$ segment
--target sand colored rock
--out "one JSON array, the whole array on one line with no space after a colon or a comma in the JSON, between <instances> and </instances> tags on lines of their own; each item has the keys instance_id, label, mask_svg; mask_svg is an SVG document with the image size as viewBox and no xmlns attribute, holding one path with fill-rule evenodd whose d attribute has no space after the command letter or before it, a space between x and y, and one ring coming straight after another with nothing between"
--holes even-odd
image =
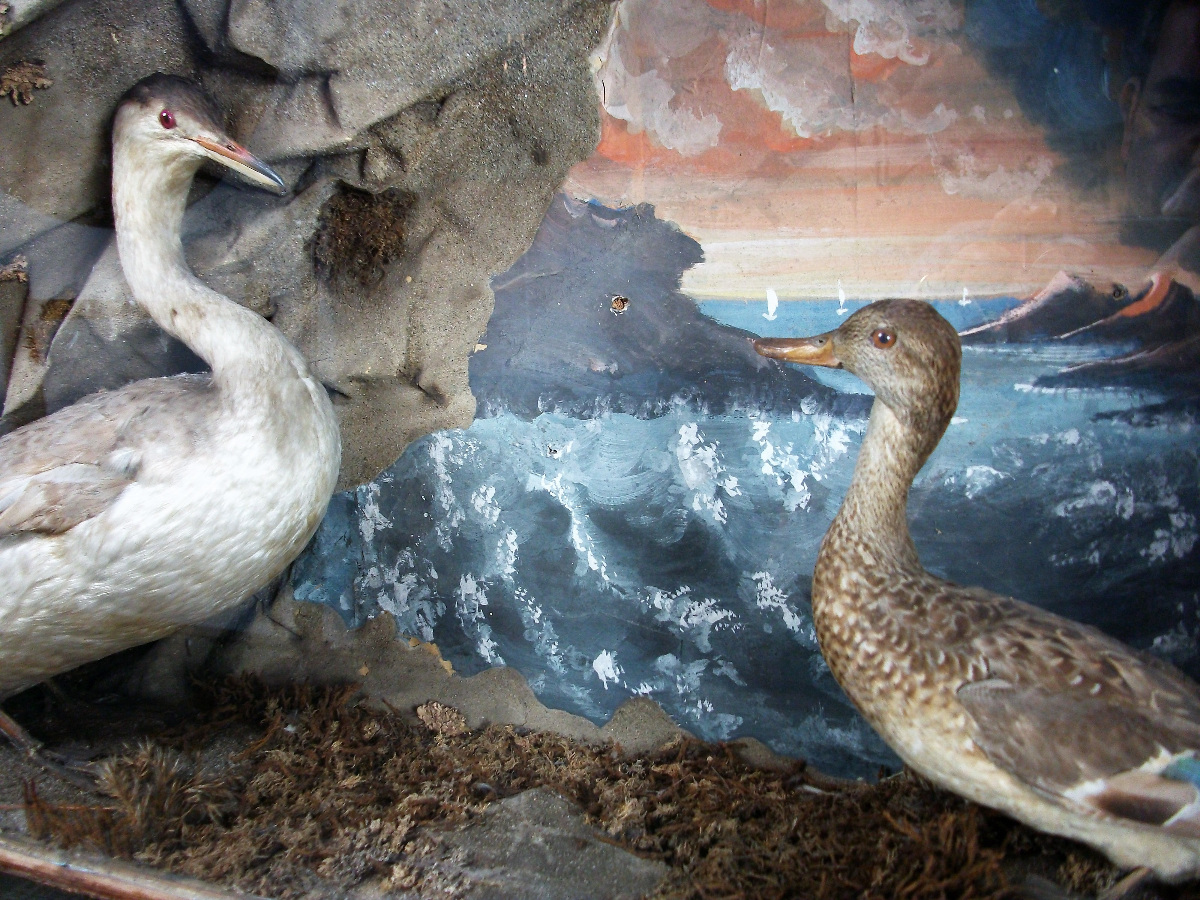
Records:
<instances>
[{"instance_id":1,"label":"sand colored rock","mask_svg":"<svg viewBox=\"0 0 1200 900\"><path fill-rule=\"evenodd\" d=\"M433 700L459 711L471 730L487 724L512 725L523 730L550 731L591 744L616 743L627 753L644 753L686 734L651 699L635 698L623 705L603 728L581 717L542 705L520 672L508 667L489 668L471 677L458 676L434 646L396 632L393 618L385 612L358 629L348 630L336 612L327 606L294 601L286 587L268 608L260 609L245 628L221 641L219 623L187 631L160 643L133 677L137 692L169 700L181 697L189 674L203 667L215 675L253 674L272 684L306 681L320 684L359 683L369 704L392 706L417 720L416 708Z\"/></svg>"}]
</instances>

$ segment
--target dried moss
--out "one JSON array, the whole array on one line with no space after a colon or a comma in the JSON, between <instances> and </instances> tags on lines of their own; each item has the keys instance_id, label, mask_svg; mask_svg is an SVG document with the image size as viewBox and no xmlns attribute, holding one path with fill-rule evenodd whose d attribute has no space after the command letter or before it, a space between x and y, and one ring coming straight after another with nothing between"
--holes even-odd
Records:
<instances>
[{"instance_id":1,"label":"dried moss","mask_svg":"<svg viewBox=\"0 0 1200 900\"><path fill-rule=\"evenodd\" d=\"M52 299L44 302L36 319L25 333L24 342L34 361L39 362L45 359L54 336L70 311L74 300L67 299Z\"/></svg>"},{"instance_id":2,"label":"dried moss","mask_svg":"<svg viewBox=\"0 0 1200 900\"><path fill-rule=\"evenodd\" d=\"M99 789L113 799L111 804L100 806L55 806L42 802L33 784L26 786L25 805L30 831L34 834L54 834L63 845L85 844L113 856L130 858L148 845L177 846L191 826L202 824L222 824L237 805L228 778L206 779L187 755L144 741L134 753L101 762L98 773Z\"/></svg>"},{"instance_id":3,"label":"dried moss","mask_svg":"<svg viewBox=\"0 0 1200 900\"><path fill-rule=\"evenodd\" d=\"M27 258L23 255L16 255L7 263L0 266L0 283L7 282L28 283L28 263Z\"/></svg>"},{"instance_id":4,"label":"dried moss","mask_svg":"<svg viewBox=\"0 0 1200 900\"><path fill-rule=\"evenodd\" d=\"M342 185L326 202L322 208L311 248L315 267L318 274L335 288L343 289L357 285L367 287L380 281L388 265L403 256L406 248L406 222L416 197L397 188L374 194Z\"/></svg>"},{"instance_id":5,"label":"dried moss","mask_svg":"<svg viewBox=\"0 0 1200 900\"><path fill-rule=\"evenodd\" d=\"M47 89L53 85L53 81L48 77L44 60L33 59L19 61L4 68L0 73L0 96L8 96L13 105L29 105L34 100L34 91ZM0 36L4 33L0 26Z\"/></svg>"},{"instance_id":6,"label":"dried moss","mask_svg":"<svg viewBox=\"0 0 1200 900\"><path fill-rule=\"evenodd\" d=\"M1006 867L1019 857L1072 889L1094 889L1112 883L1117 872L1085 848L1034 833L904 773L873 785L833 782L797 763L785 772L748 767L726 746L684 740L645 757L627 758L611 748L588 747L549 732L522 734L507 726L464 732L449 708L425 708L427 727L411 725L397 712L375 712L354 704L355 688L269 690L254 681L230 681L213 691L206 713L186 729L165 737L169 749L146 746L106 764L104 783L112 802L86 810L54 808L31 793L26 802L31 829L64 844L85 844L188 875L274 897L297 898L323 885L344 888L376 875L391 886L453 894L455 886L437 873L431 831L468 823L495 800L541 785L577 802L596 826L632 852L666 861L672 872L653 896L658 900L693 898L990 898L1007 894ZM187 756L232 726L249 722L256 732L221 772L203 772Z\"/></svg>"}]
</instances>

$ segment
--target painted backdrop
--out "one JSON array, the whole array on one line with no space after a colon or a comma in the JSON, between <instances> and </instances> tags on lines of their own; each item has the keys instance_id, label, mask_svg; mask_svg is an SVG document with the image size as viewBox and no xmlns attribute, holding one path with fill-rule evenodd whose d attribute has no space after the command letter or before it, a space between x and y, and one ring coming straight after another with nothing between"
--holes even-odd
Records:
<instances>
[{"instance_id":1,"label":"painted backdrop","mask_svg":"<svg viewBox=\"0 0 1200 900\"><path fill-rule=\"evenodd\" d=\"M1196 240L1200 193L1196 147L1200 5L988 0L624 0L593 62L603 130L595 156L573 170L525 257L494 280L495 312L470 364L479 413L471 428L425 436L377 481L335 499L328 518L292 576L297 597L331 604L354 624L387 610L403 632L434 641L460 672L515 665L545 702L603 721L630 695L650 695L685 727L711 740L749 734L834 772L868 774L895 759L850 707L818 653L807 600L816 550L848 483L870 400L846 373L798 371L755 356L748 337L823 332L868 300L887 295L928 298L965 334L962 402L947 436L914 485L910 508L916 544L931 571L1042 604L1200 672L1200 459L1196 438Z\"/></svg>"}]
</instances>

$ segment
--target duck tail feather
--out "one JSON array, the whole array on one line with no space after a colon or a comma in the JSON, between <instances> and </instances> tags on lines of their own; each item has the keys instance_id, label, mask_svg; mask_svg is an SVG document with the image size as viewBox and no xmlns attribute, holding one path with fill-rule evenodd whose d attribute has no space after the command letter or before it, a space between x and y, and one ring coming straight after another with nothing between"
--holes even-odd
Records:
<instances>
[{"instance_id":1,"label":"duck tail feather","mask_svg":"<svg viewBox=\"0 0 1200 900\"><path fill-rule=\"evenodd\" d=\"M1064 793L1068 798L1112 816L1162 828L1183 835L1200 837L1200 763L1189 753L1157 759L1141 767L1083 783Z\"/></svg>"}]
</instances>

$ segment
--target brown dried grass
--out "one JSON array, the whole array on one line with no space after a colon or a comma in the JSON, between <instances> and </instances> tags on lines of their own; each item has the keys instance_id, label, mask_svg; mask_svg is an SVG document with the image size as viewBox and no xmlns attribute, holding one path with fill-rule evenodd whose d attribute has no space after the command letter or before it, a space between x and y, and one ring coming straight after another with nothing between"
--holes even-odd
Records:
<instances>
[{"instance_id":1,"label":"brown dried grass","mask_svg":"<svg viewBox=\"0 0 1200 900\"><path fill-rule=\"evenodd\" d=\"M394 887L454 889L435 876L428 831L468 823L493 801L533 787L546 786L579 804L596 827L635 853L663 860L672 870L653 896L655 900L773 898L916 900L920 898L999 898L1009 892L1005 865L1015 856L1036 859L1039 868L1072 889L1101 887L1113 881L1114 870L1088 850L1035 834L906 773L869 784L836 784L798 763L782 773L751 768L728 747L686 739L643 757L626 758L613 748L587 746L551 733L526 733L497 725L466 733L449 708L424 707L425 727L410 724L399 714L355 705L355 687L269 689L254 680L235 680L211 689L205 714L184 729L106 763L102 782L111 802L89 808L56 808L30 793L25 804L32 832L66 845L81 845L267 896L293 899L321 889L346 888L376 875ZM247 722L257 731L223 767L204 770L192 755L216 735Z\"/></svg>"}]
</instances>

